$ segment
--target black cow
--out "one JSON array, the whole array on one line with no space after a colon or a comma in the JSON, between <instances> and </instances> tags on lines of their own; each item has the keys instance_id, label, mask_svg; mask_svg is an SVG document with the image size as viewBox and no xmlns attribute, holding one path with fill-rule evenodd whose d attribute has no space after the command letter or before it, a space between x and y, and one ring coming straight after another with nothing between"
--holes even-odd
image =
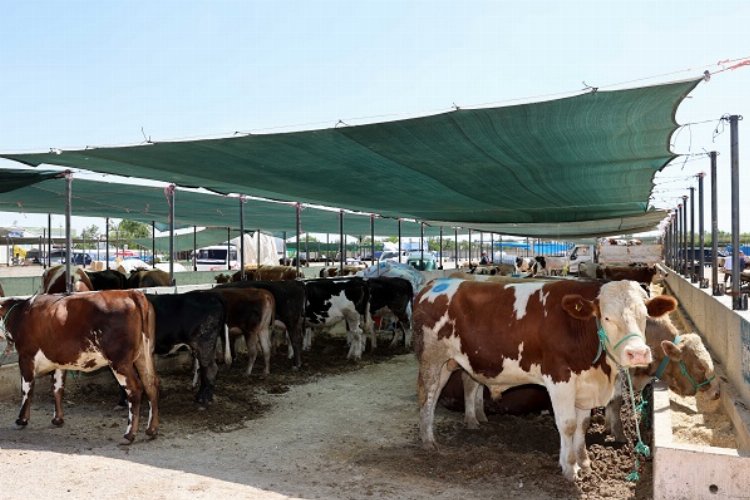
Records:
<instances>
[{"instance_id":1,"label":"black cow","mask_svg":"<svg viewBox=\"0 0 750 500\"><path fill-rule=\"evenodd\" d=\"M85 271L91 282L94 290L98 291L102 290L123 289L127 289L127 277L122 273L116 270L103 270L101 271Z\"/></svg>"},{"instance_id":2,"label":"black cow","mask_svg":"<svg viewBox=\"0 0 750 500\"><path fill-rule=\"evenodd\" d=\"M373 277L366 281L369 291L369 313L366 319L365 328L370 335L372 349L376 348L376 336L372 316L389 310L396 317L399 329L403 332L405 346L409 347L411 343L410 306L414 295L411 283L406 279L395 277ZM396 330L390 347L396 347L400 336Z\"/></svg>"},{"instance_id":3,"label":"black cow","mask_svg":"<svg viewBox=\"0 0 750 500\"><path fill-rule=\"evenodd\" d=\"M305 285L300 281L249 281L248 280L220 284L215 288L255 288L267 290L273 294L275 301L275 323L285 328L290 340L292 352L290 357L294 358L294 369L301 368L301 356L303 341L303 329L305 305Z\"/></svg>"},{"instance_id":4,"label":"black cow","mask_svg":"<svg viewBox=\"0 0 750 500\"><path fill-rule=\"evenodd\" d=\"M318 330L337 323L343 320L346 324L348 340L350 346L347 358L360 359L364 349L364 345L361 326L368 313L369 297L369 290L366 282L361 278L350 278L348 279L317 279L304 281L306 292L305 318L308 326L306 330L304 347L309 349L312 341L312 329Z\"/></svg>"},{"instance_id":5,"label":"black cow","mask_svg":"<svg viewBox=\"0 0 750 500\"><path fill-rule=\"evenodd\" d=\"M155 354L167 355L183 344L190 347L199 366L200 378L200 387L195 398L198 403L205 404L212 401L216 375L218 370L215 358L217 340L225 330L226 319L224 302L218 294L208 294L197 291L183 294L146 295L156 314Z\"/></svg>"}]
</instances>

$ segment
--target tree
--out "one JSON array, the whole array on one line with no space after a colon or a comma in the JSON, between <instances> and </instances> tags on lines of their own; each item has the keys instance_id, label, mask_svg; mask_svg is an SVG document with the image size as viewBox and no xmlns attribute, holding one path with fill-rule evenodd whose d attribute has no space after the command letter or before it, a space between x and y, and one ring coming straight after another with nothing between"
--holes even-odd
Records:
<instances>
[{"instance_id":1,"label":"tree","mask_svg":"<svg viewBox=\"0 0 750 500\"><path fill-rule=\"evenodd\" d=\"M93 242L98 240L100 235L98 226L92 224L92 225L84 228L81 232L80 238L86 241L88 247ZM77 243L73 248L81 249L85 249L83 243Z\"/></svg>"},{"instance_id":2,"label":"tree","mask_svg":"<svg viewBox=\"0 0 750 500\"><path fill-rule=\"evenodd\" d=\"M149 237L151 234L150 227L146 224L136 221L124 219L118 224L116 239L119 245L126 244L130 247L133 247L135 243L134 239Z\"/></svg>"}]
</instances>

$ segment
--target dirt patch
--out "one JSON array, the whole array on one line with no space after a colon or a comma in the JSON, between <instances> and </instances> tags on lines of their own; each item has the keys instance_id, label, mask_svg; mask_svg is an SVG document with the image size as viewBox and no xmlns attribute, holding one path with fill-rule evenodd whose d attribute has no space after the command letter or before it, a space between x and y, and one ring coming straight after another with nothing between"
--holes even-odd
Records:
<instances>
[{"instance_id":1,"label":"dirt patch","mask_svg":"<svg viewBox=\"0 0 750 500\"><path fill-rule=\"evenodd\" d=\"M563 478L558 464L559 438L551 415L512 416L494 415L478 431L465 430L461 415L440 408L436 414L436 436L442 449L437 453L424 451L419 441L415 383L417 370L415 356L384 347L356 363L344 359L347 350L342 337L318 336L302 370L293 371L282 352L272 359L272 374L265 381L255 374L248 380L244 375L244 358L228 369L220 367L215 402L204 409L194 403L189 371L162 374L162 425L159 439L147 442L142 430L133 446L123 448L115 445L124 429L126 413L115 407L118 394L115 386L94 386L66 397L66 425L59 429L50 425L51 399L43 390L36 395L28 430L16 431L12 426L20 401L0 401L0 459L4 464L4 491L44 497L63 486L69 498L99 496L102 483L108 485L108 498L172 498L176 495L204 498L233 495L243 498L397 498L430 499L520 497L526 499L559 498L650 498L650 462L644 462L638 485L625 481L634 464L632 445L619 445L603 434L602 415L596 415L587 438L593 469L573 484ZM28 481L34 477L43 477L44 481Z\"/></svg>"}]
</instances>

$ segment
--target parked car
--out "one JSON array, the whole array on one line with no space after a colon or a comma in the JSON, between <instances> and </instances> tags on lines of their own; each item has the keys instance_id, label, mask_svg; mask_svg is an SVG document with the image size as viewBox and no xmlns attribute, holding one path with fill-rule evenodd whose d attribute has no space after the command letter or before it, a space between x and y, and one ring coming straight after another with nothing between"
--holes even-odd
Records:
<instances>
[{"instance_id":1,"label":"parked car","mask_svg":"<svg viewBox=\"0 0 750 500\"><path fill-rule=\"evenodd\" d=\"M437 261L434 252L424 252L424 254L418 251L409 253L405 263L419 270L428 271L437 269Z\"/></svg>"}]
</instances>

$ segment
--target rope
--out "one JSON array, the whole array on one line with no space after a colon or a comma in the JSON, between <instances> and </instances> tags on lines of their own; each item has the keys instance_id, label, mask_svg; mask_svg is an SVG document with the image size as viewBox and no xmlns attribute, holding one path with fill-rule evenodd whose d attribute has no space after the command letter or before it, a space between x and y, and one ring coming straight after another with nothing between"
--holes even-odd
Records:
<instances>
[{"instance_id":1,"label":"rope","mask_svg":"<svg viewBox=\"0 0 750 500\"><path fill-rule=\"evenodd\" d=\"M640 480L640 475L638 471L641 463L638 455L642 455L644 459L650 457L650 449L642 440L639 425L639 416L644 411L645 405L642 404L637 406L635 402L635 397L629 370L625 370L630 400L634 413L633 419L634 417L637 439L637 443L634 450L635 454L635 459L634 468L632 472L626 476L626 481L636 482Z\"/></svg>"}]
</instances>

